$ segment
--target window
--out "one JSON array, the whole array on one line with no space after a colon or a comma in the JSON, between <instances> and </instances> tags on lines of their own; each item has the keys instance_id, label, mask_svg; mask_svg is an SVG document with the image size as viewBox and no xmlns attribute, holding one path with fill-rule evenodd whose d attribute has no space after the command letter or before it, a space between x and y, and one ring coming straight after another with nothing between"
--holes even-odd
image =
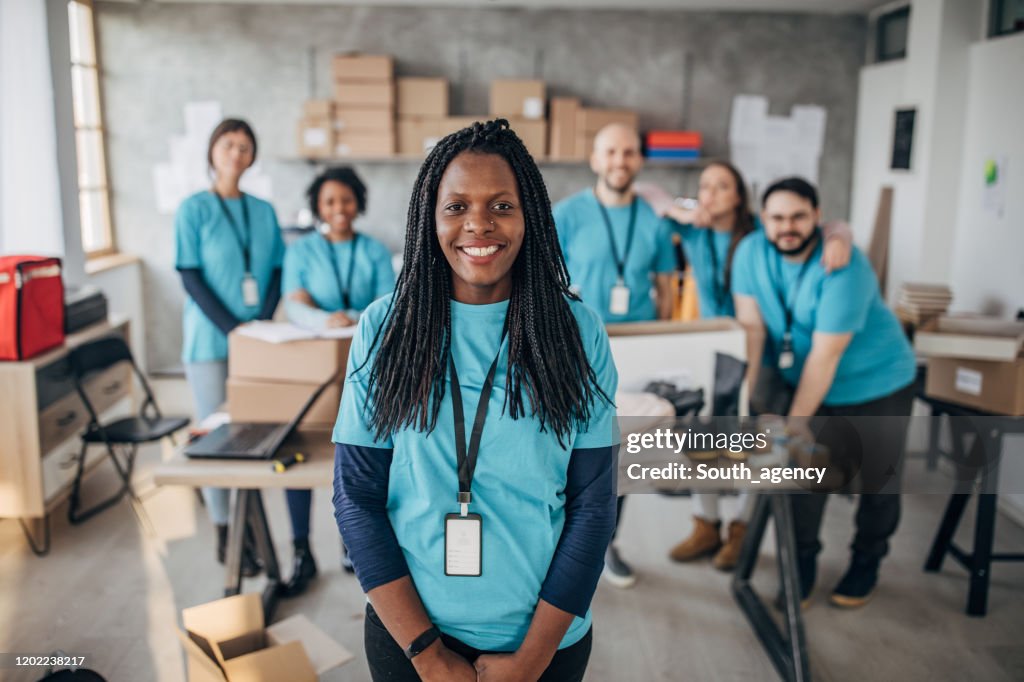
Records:
<instances>
[{"instance_id":1,"label":"window","mask_svg":"<svg viewBox=\"0 0 1024 682\"><path fill-rule=\"evenodd\" d=\"M103 124L99 86L99 71L96 53L95 29L92 0L69 0L68 5L73 107L77 157L81 228L83 249L88 257L106 255L114 251L106 167Z\"/></svg>"},{"instance_id":2,"label":"window","mask_svg":"<svg viewBox=\"0 0 1024 682\"><path fill-rule=\"evenodd\" d=\"M1024 31L1024 0L991 0L991 13L990 36L994 37Z\"/></svg>"},{"instance_id":3,"label":"window","mask_svg":"<svg viewBox=\"0 0 1024 682\"><path fill-rule=\"evenodd\" d=\"M907 42L910 14L910 5L879 16L877 20L875 37L876 51L876 62L882 62L905 58L907 54Z\"/></svg>"}]
</instances>

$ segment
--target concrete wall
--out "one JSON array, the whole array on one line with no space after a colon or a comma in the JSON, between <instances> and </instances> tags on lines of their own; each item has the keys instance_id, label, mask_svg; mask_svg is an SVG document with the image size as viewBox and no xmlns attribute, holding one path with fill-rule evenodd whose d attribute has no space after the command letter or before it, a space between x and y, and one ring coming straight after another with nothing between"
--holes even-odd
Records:
<instances>
[{"instance_id":1,"label":"concrete wall","mask_svg":"<svg viewBox=\"0 0 1024 682\"><path fill-rule=\"evenodd\" d=\"M114 217L119 248L143 257L150 365L154 368L175 364L180 348L181 289L173 269L172 219L156 214L152 182L152 165L167 159L167 137L182 132L182 105L191 100L219 99L226 113L248 117L260 137L260 157L274 184L274 202L284 223L294 217L314 169L285 157L294 156L294 126L302 100L311 95L330 96L329 61L332 52L352 49L396 55L398 75L444 75L452 79L452 113L479 114L487 111L488 82L495 77L536 76L548 82L550 95L578 95L592 106L624 106L639 109L643 128L690 126L704 131L708 155L724 154L731 101L736 92L769 96L774 113L786 113L796 102L826 105L829 117L821 174L825 210L829 216L848 216L858 71L863 61L866 22L863 17L638 11L598 12L458 8L436 9L350 7L125 4L97 2ZM417 169L414 164L375 163L357 167L370 187L370 206L360 228L381 237L395 251L400 247L408 196ZM593 181L586 167L543 167L554 201ZM695 191L694 172L658 169L647 176L676 192ZM690 83L685 83L688 57L693 68Z\"/></svg>"}]
</instances>

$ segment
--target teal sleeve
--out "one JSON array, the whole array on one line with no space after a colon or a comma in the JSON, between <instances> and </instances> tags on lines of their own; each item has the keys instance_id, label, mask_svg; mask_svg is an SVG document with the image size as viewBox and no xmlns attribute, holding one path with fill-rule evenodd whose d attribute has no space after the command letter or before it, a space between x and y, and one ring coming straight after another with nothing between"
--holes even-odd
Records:
<instances>
[{"instance_id":1,"label":"teal sleeve","mask_svg":"<svg viewBox=\"0 0 1024 682\"><path fill-rule=\"evenodd\" d=\"M293 244L291 247L287 248L283 260L283 269L281 290L283 296L287 297L287 295L296 290L305 288L303 275L304 269L301 255L297 244Z\"/></svg>"},{"instance_id":2,"label":"teal sleeve","mask_svg":"<svg viewBox=\"0 0 1024 682\"><path fill-rule=\"evenodd\" d=\"M662 219L659 222L656 234L655 255L655 260L653 266L654 272L661 274L670 273L674 272L676 267L671 238L672 228L671 229L672 222L668 219Z\"/></svg>"},{"instance_id":3,"label":"teal sleeve","mask_svg":"<svg viewBox=\"0 0 1024 682\"><path fill-rule=\"evenodd\" d=\"M757 290L754 280L754 244L750 239L744 238L736 248L732 262L731 277L731 288L734 295L754 296Z\"/></svg>"},{"instance_id":4,"label":"teal sleeve","mask_svg":"<svg viewBox=\"0 0 1024 682\"><path fill-rule=\"evenodd\" d=\"M327 329L327 321L331 314L321 309L306 305L298 301L287 298L285 300L285 310L287 319L296 325L306 329L317 331L321 331Z\"/></svg>"},{"instance_id":5,"label":"teal sleeve","mask_svg":"<svg viewBox=\"0 0 1024 682\"><path fill-rule=\"evenodd\" d=\"M192 202L186 201L180 205L175 217L175 233L176 255L175 265L176 269L193 269L202 267L200 248L199 221L194 211Z\"/></svg>"},{"instance_id":6,"label":"teal sleeve","mask_svg":"<svg viewBox=\"0 0 1024 682\"><path fill-rule=\"evenodd\" d=\"M873 272L860 262L851 261L850 266L826 276L823 282L815 322L815 332L838 334L858 332L864 328L872 299L872 289L875 285Z\"/></svg>"},{"instance_id":7,"label":"teal sleeve","mask_svg":"<svg viewBox=\"0 0 1024 682\"><path fill-rule=\"evenodd\" d=\"M591 418L586 429L580 431L572 445L572 449L602 448L618 443L618 426L614 401L618 383L618 375L611 352L607 333L595 314L588 309L587 314L592 318L588 335L581 324L581 335L588 353L588 357L597 379L598 384L607 396L607 400L598 396L591 408Z\"/></svg>"},{"instance_id":8,"label":"teal sleeve","mask_svg":"<svg viewBox=\"0 0 1024 682\"><path fill-rule=\"evenodd\" d=\"M369 396L368 389L369 377L372 366L372 359L369 354L377 328L374 320L384 317L380 315L368 315L364 314L359 321L350 349L341 403L332 438L333 442L359 446L389 449L393 449L393 442L390 435L377 439L369 422ZM385 322L381 319L380 324Z\"/></svg>"},{"instance_id":9,"label":"teal sleeve","mask_svg":"<svg viewBox=\"0 0 1024 682\"><path fill-rule=\"evenodd\" d=\"M556 232L560 247L564 255L567 249L567 239L570 228L570 219L564 202L560 202L553 207L553 217L555 224Z\"/></svg>"}]
</instances>

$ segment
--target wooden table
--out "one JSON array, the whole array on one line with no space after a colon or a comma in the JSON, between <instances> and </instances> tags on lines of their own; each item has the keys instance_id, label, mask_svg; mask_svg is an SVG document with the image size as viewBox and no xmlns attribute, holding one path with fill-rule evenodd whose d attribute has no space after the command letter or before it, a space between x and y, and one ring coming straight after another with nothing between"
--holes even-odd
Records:
<instances>
[{"instance_id":1,"label":"wooden table","mask_svg":"<svg viewBox=\"0 0 1024 682\"><path fill-rule=\"evenodd\" d=\"M276 457L301 452L307 461L293 465L282 473L274 471L270 460L188 459L179 448L170 460L157 465L152 479L156 485L184 485L194 487L217 487L237 489L225 557L225 597L239 594L241 586L241 561L246 525L254 532L257 553L263 561L265 573L268 581L262 596L265 616L268 622L272 617L282 579L267 521L261 493L262 489L300 489L332 487L334 471L334 449L329 428L300 428L277 449Z\"/></svg>"}]
</instances>

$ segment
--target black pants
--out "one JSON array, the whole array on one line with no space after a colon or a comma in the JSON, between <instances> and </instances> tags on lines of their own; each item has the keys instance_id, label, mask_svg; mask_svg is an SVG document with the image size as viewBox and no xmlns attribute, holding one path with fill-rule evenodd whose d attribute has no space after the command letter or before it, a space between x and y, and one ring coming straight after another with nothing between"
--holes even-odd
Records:
<instances>
[{"instance_id":1,"label":"black pants","mask_svg":"<svg viewBox=\"0 0 1024 682\"><path fill-rule=\"evenodd\" d=\"M624 506L625 495L617 497L616 512L616 519L611 538L610 545L616 538L621 520Z\"/></svg>"},{"instance_id":2,"label":"black pants","mask_svg":"<svg viewBox=\"0 0 1024 682\"><path fill-rule=\"evenodd\" d=\"M859 504L855 519L856 532L851 547L855 553L879 560L887 554L889 539L897 529L900 517L899 483L914 392L913 384L886 396L863 404L832 407L822 406L812 421L819 442L830 450L830 466L841 466L851 484L849 490L860 493ZM792 496L792 504L797 550L801 556L816 556L822 549L819 533L829 493L811 493Z\"/></svg>"},{"instance_id":3,"label":"black pants","mask_svg":"<svg viewBox=\"0 0 1024 682\"><path fill-rule=\"evenodd\" d=\"M415 682L420 679L412 663L388 632L371 605L367 603L364 631L364 643L369 668L373 682ZM578 642L557 652L548 667L540 678L540 682L582 682L592 647L592 628ZM485 653L498 653L479 650L443 633L441 639L448 648L464 658L472 664L476 658Z\"/></svg>"}]
</instances>

